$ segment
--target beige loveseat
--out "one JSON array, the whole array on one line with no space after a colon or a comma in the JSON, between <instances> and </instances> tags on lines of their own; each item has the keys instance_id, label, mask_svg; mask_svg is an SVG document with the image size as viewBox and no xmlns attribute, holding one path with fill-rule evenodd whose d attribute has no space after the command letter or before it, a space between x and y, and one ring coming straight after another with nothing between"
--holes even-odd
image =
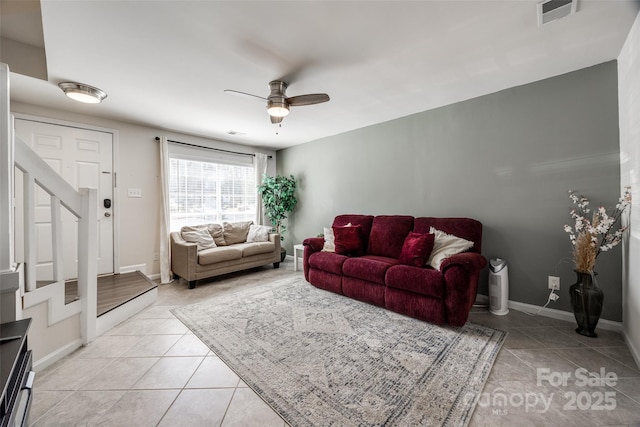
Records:
<instances>
[{"instance_id":1,"label":"beige loveseat","mask_svg":"<svg viewBox=\"0 0 640 427\"><path fill-rule=\"evenodd\" d=\"M185 227L179 232L171 232L170 236L171 244L171 268L174 275L185 279L188 283L190 289L194 289L197 280L211 277L273 263L274 268L278 268L281 260L281 247L279 234L268 232L271 227L259 226L253 226L251 222L210 224L191 227ZM211 236L209 240L207 233Z\"/></svg>"}]
</instances>

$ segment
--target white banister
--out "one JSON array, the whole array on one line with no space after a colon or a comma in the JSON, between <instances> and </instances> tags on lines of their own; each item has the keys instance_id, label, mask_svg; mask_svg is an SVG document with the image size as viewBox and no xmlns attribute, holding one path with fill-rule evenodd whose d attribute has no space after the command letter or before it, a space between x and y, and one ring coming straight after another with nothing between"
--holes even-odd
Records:
<instances>
[{"instance_id":1,"label":"white banister","mask_svg":"<svg viewBox=\"0 0 640 427\"><path fill-rule=\"evenodd\" d=\"M25 286L27 292L35 291L37 282L36 273L36 266L37 254L35 230L35 182L30 172L24 172L23 177L23 181L24 231L25 265L26 263L25 274Z\"/></svg>"},{"instance_id":2,"label":"white banister","mask_svg":"<svg viewBox=\"0 0 640 427\"><path fill-rule=\"evenodd\" d=\"M62 207L60 200L57 196L51 196L51 221L52 243L53 247L52 249L53 277L54 281L59 282L64 282L64 271L63 264L64 260L63 255L63 245L62 222Z\"/></svg>"},{"instance_id":3,"label":"white banister","mask_svg":"<svg viewBox=\"0 0 640 427\"><path fill-rule=\"evenodd\" d=\"M29 173L37 184L46 192L51 195L56 195L64 206L75 216L79 218L82 214L81 197L79 193L71 186L41 158L23 141L19 138L15 136L15 164L22 172Z\"/></svg>"},{"instance_id":4,"label":"white banister","mask_svg":"<svg viewBox=\"0 0 640 427\"><path fill-rule=\"evenodd\" d=\"M79 190L82 197L83 213L78 222L78 294L82 302L81 333L83 344L87 344L96 338L97 304L97 189L91 189L83 188Z\"/></svg>"},{"instance_id":5,"label":"white banister","mask_svg":"<svg viewBox=\"0 0 640 427\"><path fill-rule=\"evenodd\" d=\"M23 173L24 237L25 241L26 291L23 296L23 303L25 308L31 307L46 301L48 305L48 322L51 325L80 312L80 332L82 343L86 344L96 339L97 299L97 210L97 190L84 188L77 191L72 187L28 146L18 138L14 138L15 164ZM51 223L53 262L53 283L37 290L36 281L37 245L35 233L35 201L36 185L50 195L51 207ZM65 289L63 265L63 254L62 211L63 206L73 215L78 218L78 269L77 274L79 301L65 304Z\"/></svg>"}]
</instances>

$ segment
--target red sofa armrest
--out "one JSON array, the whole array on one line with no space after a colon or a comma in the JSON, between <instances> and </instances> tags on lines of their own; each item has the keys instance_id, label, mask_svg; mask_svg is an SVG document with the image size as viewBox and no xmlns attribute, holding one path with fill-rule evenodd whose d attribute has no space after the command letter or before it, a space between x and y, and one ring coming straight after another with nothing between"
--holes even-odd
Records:
<instances>
[{"instance_id":1,"label":"red sofa armrest","mask_svg":"<svg viewBox=\"0 0 640 427\"><path fill-rule=\"evenodd\" d=\"M314 237L312 238L308 238L303 241L304 250L303 253L303 269L304 275L306 280L309 281L309 268L308 259L313 253L322 251L324 244L324 237Z\"/></svg>"},{"instance_id":2,"label":"red sofa armrest","mask_svg":"<svg viewBox=\"0 0 640 427\"><path fill-rule=\"evenodd\" d=\"M487 262L485 258L481 255L477 253L469 252L465 252L463 253L457 254L444 259L441 264L440 269L443 274L445 273L447 269L453 266L460 266L471 272L476 271L482 270L486 266Z\"/></svg>"},{"instance_id":3,"label":"red sofa armrest","mask_svg":"<svg viewBox=\"0 0 640 427\"><path fill-rule=\"evenodd\" d=\"M324 238L320 237L314 237L312 238L308 238L303 241L303 244L305 247L308 246L312 249L311 253L316 252L318 252L322 250L324 246Z\"/></svg>"},{"instance_id":4,"label":"red sofa armrest","mask_svg":"<svg viewBox=\"0 0 640 427\"><path fill-rule=\"evenodd\" d=\"M463 326L467 320L471 309L476 299L480 271L486 266L487 262L483 256L477 253L466 252L452 256L444 260L441 265L441 269L446 285L446 310L447 322L453 326Z\"/></svg>"}]
</instances>

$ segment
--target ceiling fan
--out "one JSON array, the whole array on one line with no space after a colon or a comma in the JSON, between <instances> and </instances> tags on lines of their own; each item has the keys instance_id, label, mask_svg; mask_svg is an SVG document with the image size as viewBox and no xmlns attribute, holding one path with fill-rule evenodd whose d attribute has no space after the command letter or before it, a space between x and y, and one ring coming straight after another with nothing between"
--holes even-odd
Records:
<instances>
[{"instance_id":1,"label":"ceiling fan","mask_svg":"<svg viewBox=\"0 0 640 427\"><path fill-rule=\"evenodd\" d=\"M289 107L311 105L326 102L330 100L329 95L322 93L301 95L290 97L285 96L288 85L285 81L275 80L269 83L270 94L267 98L239 91L227 89L223 92L256 98L267 102L267 110L270 116L271 123L276 124L281 123L285 116L289 115Z\"/></svg>"}]
</instances>

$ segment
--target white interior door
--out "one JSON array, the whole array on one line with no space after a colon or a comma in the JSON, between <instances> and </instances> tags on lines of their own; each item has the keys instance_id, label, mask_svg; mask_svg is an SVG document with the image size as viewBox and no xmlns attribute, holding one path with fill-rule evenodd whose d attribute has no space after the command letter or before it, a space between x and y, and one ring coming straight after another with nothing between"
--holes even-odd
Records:
<instances>
[{"instance_id":1,"label":"white interior door","mask_svg":"<svg viewBox=\"0 0 640 427\"><path fill-rule=\"evenodd\" d=\"M113 186L113 134L105 132L15 118L15 134L26 143L74 188L96 188L98 193L98 274L114 273L113 258ZM51 230L50 196L38 187L36 194L36 223L37 261L36 274L37 280L49 280L53 278ZM77 219L66 210L62 215L64 274L65 279L77 278ZM16 206L18 211L19 195L21 190L16 190ZM19 180L16 175L16 189L20 189ZM21 230L16 230L16 235L21 234Z\"/></svg>"}]
</instances>

